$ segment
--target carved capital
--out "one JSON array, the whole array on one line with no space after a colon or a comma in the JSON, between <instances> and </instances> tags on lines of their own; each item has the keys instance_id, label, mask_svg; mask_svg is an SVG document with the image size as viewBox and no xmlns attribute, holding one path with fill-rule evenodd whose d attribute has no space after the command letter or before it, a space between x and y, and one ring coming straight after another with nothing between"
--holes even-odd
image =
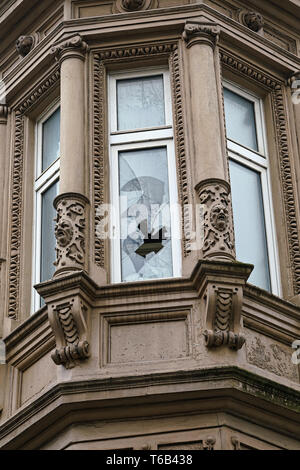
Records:
<instances>
[{"instance_id":1,"label":"carved capital","mask_svg":"<svg viewBox=\"0 0 300 470\"><path fill-rule=\"evenodd\" d=\"M66 193L57 197L54 201L54 206L57 212L55 231L56 243L56 251L57 257L55 262L56 270L55 277L70 271L83 270L85 267L85 249L87 209L86 208L88 201L85 197L78 194Z\"/></svg>"},{"instance_id":2,"label":"carved capital","mask_svg":"<svg viewBox=\"0 0 300 470\"><path fill-rule=\"evenodd\" d=\"M21 36L20 36L16 42L16 49L18 53L21 57L25 57L33 48L35 44L35 37L32 35L27 36L23 35Z\"/></svg>"},{"instance_id":3,"label":"carved capital","mask_svg":"<svg viewBox=\"0 0 300 470\"><path fill-rule=\"evenodd\" d=\"M202 250L204 258L221 259L235 259L234 238L231 201L230 192L230 186L226 181L215 179L211 179L200 182L195 188L198 194L203 209L202 232L204 237Z\"/></svg>"},{"instance_id":4,"label":"carved capital","mask_svg":"<svg viewBox=\"0 0 300 470\"><path fill-rule=\"evenodd\" d=\"M225 345L232 349L237 350L241 349L245 342L245 338L239 332L243 295L242 287L232 287L215 284L216 285L211 284L207 286L206 297L206 320L207 330L204 331L205 342L207 347L217 347Z\"/></svg>"},{"instance_id":5,"label":"carved capital","mask_svg":"<svg viewBox=\"0 0 300 470\"><path fill-rule=\"evenodd\" d=\"M183 34L183 38L186 42L188 48L197 43L204 43L210 45L213 49L217 44L219 39L220 29L218 25L214 23L194 22L188 21L185 25Z\"/></svg>"},{"instance_id":6,"label":"carved capital","mask_svg":"<svg viewBox=\"0 0 300 470\"><path fill-rule=\"evenodd\" d=\"M71 36L64 40L53 45L51 49L51 54L53 54L57 60L63 61L62 60L68 57L77 57L84 60L86 52L89 50L88 44L83 40L80 34L76 34Z\"/></svg>"},{"instance_id":7,"label":"carved capital","mask_svg":"<svg viewBox=\"0 0 300 470\"><path fill-rule=\"evenodd\" d=\"M263 16L259 13L254 11L242 10L241 10L239 14L239 16L240 22L250 29L255 32L260 32L262 29L264 25L264 21Z\"/></svg>"},{"instance_id":8,"label":"carved capital","mask_svg":"<svg viewBox=\"0 0 300 470\"><path fill-rule=\"evenodd\" d=\"M56 348L51 356L56 365L63 365L68 369L76 366L77 361L83 360L89 358L89 343L87 339L88 332L87 323L87 313L88 309L79 296L74 296L48 305L48 316L56 341Z\"/></svg>"}]
</instances>

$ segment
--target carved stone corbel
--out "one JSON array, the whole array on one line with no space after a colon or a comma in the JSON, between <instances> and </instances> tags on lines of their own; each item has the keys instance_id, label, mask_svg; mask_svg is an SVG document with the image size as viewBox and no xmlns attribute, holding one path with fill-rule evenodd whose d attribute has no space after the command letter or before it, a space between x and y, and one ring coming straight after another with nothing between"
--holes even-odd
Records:
<instances>
[{"instance_id":1,"label":"carved stone corbel","mask_svg":"<svg viewBox=\"0 0 300 470\"><path fill-rule=\"evenodd\" d=\"M89 358L89 343L87 339L88 335L87 326L87 308L79 296L74 296L67 299L49 303L48 308L48 316L56 341L56 348L51 356L56 365L63 365L67 369L75 367L77 361Z\"/></svg>"},{"instance_id":2,"label":"carved stone corbel","mask_svg":"<svg viewBox=\"0 0 300 470\"><path fill-rule=\"evenodd\" d=\"M253 265L236 262L208 261L202 261L198 263L200 268L198 273L199 285L199 296L202 300L203 304L204 325L203 332L205 339L205 343L208 348L214 348L227 345L230 349L237 350L241 349L245 342L245 338L242 334L242 319L243 291L247 281L253 269Z\"/></svg>"},{"instance_id":3,"label":"carved stone corbel","mask_svg":"<svg viewBox=\"0 0 300 470\"><path fill-rule=\"evenodd\" d=\"M226 260L235 260L234 237L233 224L231 203L230 190L230 186L226 181L217 179L209 179L201 182L197 185L195 189L198 194L200 202L203 208L202 232L203 234L203 258Z\"/></svg>"},{"instance_id":4,"label":"carved stone corbel","mask_svg":"<svg viewBox=\"0 0 300 470\"><path fill-rule=\"evenodd\" d=\"M214 447L216 443L216 439L213 437L207 437L203 442L203 450L210 450L210 451L214 450Z\"/></svg>"},{"instance_id":5,"label":"carved stone corbel","mask_svg":"<svg viewBox=\"0 0 300 470\"><path fill-rule=\"evenodd\" d=\"M84 60L86 52L88 52L89 48L88 44L84 41L80 34L76 33L75 34L67 38L60 42L54 44L51 49L51 54L53 54L57 60L63 60L65 53L68 57L72 54Z\"/></svg>"},{"instance_id":6,"label":"carved stone corbel","mask_svg":"<svg viewBox=\"0 0 300 470\"><path fill-rule=\"evenodd\" d=\"M184 30L182 36L186 43L188 48L197 43L204 43L210 45L213 49L217 45L219 38L220 30L219 26L215 23L209 22L198 22L188 21L185 25Z\"/></svg>"},{"instance_id":7,"label":"carved stone corbel","mask_svg":"<svg viewBox=\"0 0 300 470\"><path fill-rule=\"evenodd\" d=\"M227 286L210 284L207 288L206 295L206 325L207 329L204 332L206 347L217 347L225 345L232 349L237 350L241 349L245 342L244 336L239 333L243 296L243 292L242 287L231 287Z\"/></svg>"},{"instance_id":8,"label":"carved stone corbel","mask_svg":"<svg viewBox=\"0 0 300 470\"><path fill-rule=\"evenodd\" d=\"M54 277L71 271L82 270L86 269L86 242L87 210L87 206L89 202L83 195L70 193L66 193L56 197L54 201L54 206L57 212L55 231L56 243L56 252L57 256L55 262L56 270Z\"/></svg>"}]
</instances>

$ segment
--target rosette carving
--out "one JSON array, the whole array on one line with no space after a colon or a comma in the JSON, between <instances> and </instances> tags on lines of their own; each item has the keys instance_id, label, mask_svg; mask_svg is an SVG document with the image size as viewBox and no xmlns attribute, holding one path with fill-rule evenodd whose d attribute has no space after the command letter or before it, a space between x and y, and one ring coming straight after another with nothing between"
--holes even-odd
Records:
<instances>
[{"instance_id":1,"label":"rosette carving","mask_svg":"<svg viewBox=\"0 0 300 470\"><path fill-rule=\"evenodd\" d=\"M28 35L30 36L27 36L21 35L16 42L16 49L19 54L21 57L25 57L31 51L35 44L35 40L34 36Z\"/></svg>"},{"instance_id":2,"label":"rosette carving","mask_svg":"<svg viewBox=\"0 0 300 470\"><path fill-rule=\"evenodd\" d=\"M253 11L249 11L241 10L240 15L240 21L246 26L250 29L255 32L259 32L263 29L264 21L263 17L260 13Z\"/></svg>"},{"instance_id":3,"label":"rosette carving","mask_svg":"<svg viewBox=\"0 0 300 470\"><path fill-rule=\"evenodd\" d=\"M235 259L234 238L230 192L230 186L225 180L205 180L196 186L196 190L200 199L200 203L203 207L203 234L204 238L202 251L204 258L212 258Z\"/></svg>"}]
</instances>

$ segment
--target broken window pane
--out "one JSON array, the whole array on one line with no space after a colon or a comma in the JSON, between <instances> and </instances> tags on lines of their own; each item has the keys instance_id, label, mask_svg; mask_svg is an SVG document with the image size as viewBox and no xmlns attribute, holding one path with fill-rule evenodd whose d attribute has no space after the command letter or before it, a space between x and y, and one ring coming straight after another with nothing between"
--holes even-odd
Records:
<instances>
[{"instance_id":1,"label":"broken window pane","mask_svg":"<svg viewBox=\"0 0 300 470\"><path fill-rule=\"evenodd\" d=\"M119 152L120 211L121 223L121 260L122 281L132 281L157 278L173 277L170 216L168 174L167 151L166 147L143 149Z\"/></svg>"},{"instance_id":2,"label":"broken window pane","mask_svg":"<svg viewBox=\"0 0 300 470\"><path fill-rule=\"evenodd\" d=\"M118 124L118 130L123 130L161 126L165 124L164 88L163 83L163 75L144 77L130 79L117 80L117 102Z\"/></svg>"}]
</instances>

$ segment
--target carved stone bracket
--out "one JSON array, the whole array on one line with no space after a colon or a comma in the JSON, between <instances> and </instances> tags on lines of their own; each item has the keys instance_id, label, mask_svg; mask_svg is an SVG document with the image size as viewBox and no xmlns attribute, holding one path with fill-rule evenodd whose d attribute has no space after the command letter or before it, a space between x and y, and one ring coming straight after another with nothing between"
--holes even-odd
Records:
<instances>
[{"instance_id":1,"label":"carved stone bracket","mask_svg":"<svg viewBox=\"0 0 300 470\"><path fill-rule=\"evenodd\" d=\"M205 325L203 333L205 338L205 343L208 348L224 346L228 346L230 349L237 350L241 349L245 342L245 338L241 333L241 321L243 298L243 290L247 280L253 268L252 265L234 262L206 261L202 261L200 275L202 279L200 291L200 296L205 304Z\"/></svg>"},{"instance_id":2,"label":"carved stone bracket","mask_svg":"<svg viewBox=\"0 0 300 470\"><path fill-rule=\"evenodd\" d=\"M197 43L204 43L209 45L214 48L217 44L219 39L220 30L219 26L215 23L209 22L196 22L188 21L185 25L183 34L183 38L186 42L188 48Z\"/></svg>"},{"instance_id":3,"label":"carved stone bracket","mask_svg":"<svg viewBox=\"0 0 300 470\"><path fill-rule=\"evenodd\" d=\"M89 49L88 44L83 40L80 34L76 33L62 41L54 44L51 49L51 53L55 56L57 60L62 60L65 53L69 53L66 55L70 56L70 52L73 56L75 54L78 58L84 59L86 51L87 53Z\"/></svg>"},{"instance_id":4,"label":"carved stone bracket","mask_svg":"<svg viewBox=\"0 0 300 470\"><path fill-rule=\"evenodd\" d=\"M217 285L209 285L206 294L207 309L206 314L207 321L206 322L207 329L204 333L206 345L208 347L216 347L226 345L235 350L239 350L245 342L244 336L234 331L236 326L239 326L241 315L243 292L241 287L234 287L234 288Z\"/></svg>"},{"instance_id":5,"label":"carved stone bracket","mask_svg":"<svg viewBox=\"0 0 300 470\"><path fill-rule=\"evenodd\" d=\"M203 258L225 259L235 259L234 238L230 190L230 185L225 181L217 179L208 179L198 184L195 189L198 194L200 202L203 208L203 225L202 229L203 237Z\"/></svg>"},{"instance_id":6,"label":"carved stone bracket","mask_svg":"<svg viewBox=\"0 0 300 470\"><path fill-rule=\"evenodd\" d=\"M75 296L56 302L48 304L48 312L49 320L55 336L56 342L56 348L51 356L56 365L63 365L68 369L76 366L76 361L89 358L89 343L87 340L87 308L79 296Z\"/></svg>"},{"instance_id":7,"label":"carved stone bracket","mask_svg":"<svg viewBox=\"0 0 300 470\"><path fill-rule=\"evenodd\" d=\"M89 202L85 197L79 194L68 193L57 196L54 202L54 206L57 212L55 231L56 242L56 251L57 257L55 262L56 270L55 276L76 270L83 270L85 267L85 246L87 218L87 205Z\"/></svg>"},{"instance_id":8,"label":"carved stone bracket","mask_svg":"<svg viewBox=\"0 0 300 470\"><path fill-rule=\"evenodd\" d=\"M294 92L300 88L300 71L297 72L295 72L287 81L287 85L289 85Z\"/></svg>"},{"instance_id":9,"label":"carved stone bracket","mask_svg":"<svg viewBox=\"0 0 300 470\"><path fill-rule=\"evenodd\" d=\"M216 443L216 439L213 437L207 437L203 442L203 450L214 450L214 447Z\"/></svg>"}]
</instances>

